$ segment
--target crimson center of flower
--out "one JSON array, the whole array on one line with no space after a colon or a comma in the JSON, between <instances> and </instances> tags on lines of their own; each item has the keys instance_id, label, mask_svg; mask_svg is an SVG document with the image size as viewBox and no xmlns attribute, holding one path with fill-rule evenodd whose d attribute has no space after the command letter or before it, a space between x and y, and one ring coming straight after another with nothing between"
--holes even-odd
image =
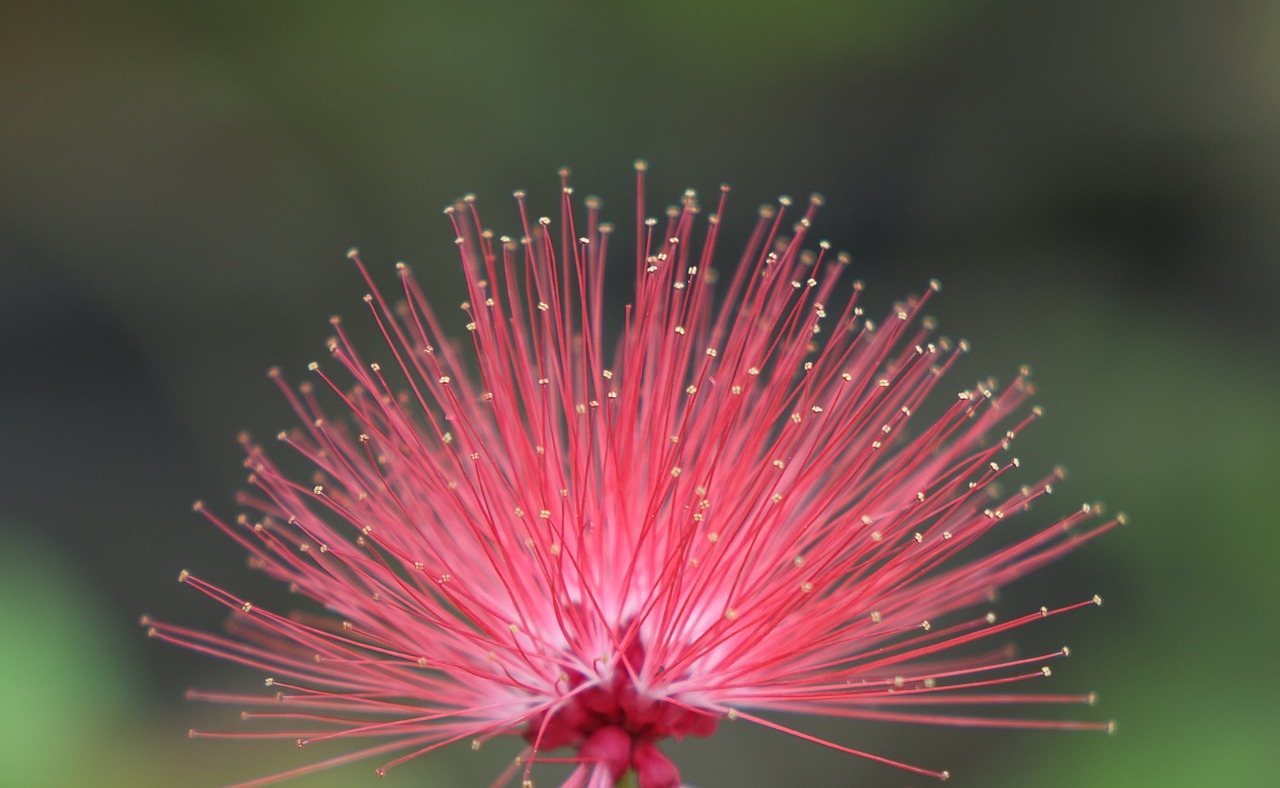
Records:
<instances>
[{"instance_id":1,"label":"crimson center of flower","mask_svg":"<svg viewBox=\"0 0 1280 788\"><path fill-rule=\"evenodd\" d=\"M656 741L670 737L678 740L687 735L708 736L715 732L719 717L661 698L655 698L638 688L633 677L642 671L644 651L640 644L633 644L609 675L593 680L581 673L571 673L565 702L554 709L530 719L522 737L542 751L568 747L576 747L580 761L603 764L609 769L614 780L619 780L629 771L635 771L641 788L673 788L680 784L677 767L656 746Z\"/></svg>"}]
</instances>

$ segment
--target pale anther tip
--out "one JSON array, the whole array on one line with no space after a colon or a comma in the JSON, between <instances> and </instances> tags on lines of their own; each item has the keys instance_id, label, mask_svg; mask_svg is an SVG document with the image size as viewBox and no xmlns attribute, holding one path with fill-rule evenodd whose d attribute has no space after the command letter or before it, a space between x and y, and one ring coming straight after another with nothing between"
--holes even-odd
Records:
<instances>
[{"instance_id":1,"label":"pale anther tip","mask_svg":"<svg viewBox=\"0 0 1280 788\"><path fill-rule=\"evenodd\" d=\"M346 255L349 259L358 260L360 255L358 248L352 247L347 251Z\"/></svg>"}]
</instances>

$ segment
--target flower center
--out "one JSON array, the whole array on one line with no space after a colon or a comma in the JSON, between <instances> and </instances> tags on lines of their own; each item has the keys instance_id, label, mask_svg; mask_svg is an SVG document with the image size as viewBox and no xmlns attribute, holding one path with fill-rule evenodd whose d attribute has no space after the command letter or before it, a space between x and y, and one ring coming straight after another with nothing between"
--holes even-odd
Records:
<instances>
[{"instance_id":1,"label":"flower center","mask_svg":"<svg viewBox=\"0 0 1280 788\"><path fill-rule=\"evenodd\" d=\"M641 788L674 788L680 784L676 766L656 746L656 741L669 737L679 740L686 735L710 736L718 725L718 716L693 710L664 699L650 697L636 687L631 675L643 666L644 650L637 643L627 650L625 664L617 664L612 674L581 690L588 678L581 673L570 674L571 698L553 711L539 715L530 720L522 736L543 751L567 747L576 747L581 761L601 763L608 767L615 782L629 771L635 771Z\"/></svg>"}]
</instances>

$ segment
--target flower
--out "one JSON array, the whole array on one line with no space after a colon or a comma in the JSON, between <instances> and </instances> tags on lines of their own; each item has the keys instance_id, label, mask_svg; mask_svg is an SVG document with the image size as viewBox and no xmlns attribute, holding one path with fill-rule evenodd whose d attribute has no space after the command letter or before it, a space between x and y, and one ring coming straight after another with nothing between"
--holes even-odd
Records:
<instances>
[{"instance_id":1,"label":"flower","mask_svg":"<svg viewBox=\"0 0 1280 788\"><path fill-rule=\"evenodd\" d=\"M351 384L312 363L318 381L293 388L272 372L303 424L278 438L316 469L311 482L296 481L245 437L250 491L240 497L248 513L229 523L195 506L250 553L252 564L323 608L323 613L276 614L184 570L179 579L234 611L225 637L145 618L151 636L268 673L268 694L190 693L196 699L246 705L245 719L269 723L268 731L195 735L362 741L345 754L256 781L253 785L365 757L384 756L377 773L454 742L515 734L527 746L499 783L551 759L577 764L565 786L607 786L632 778L643 788L678 786L678 769L657 747L663 739L710 735L725 718L745 721L943 780L948 774L824 741L778 722L777 712L969 726L1107 729L1108 724L948 714L947 705L1091 702L1092 697L1017 693L1009 686L1044 678L1067 649L1019 658L992 641L1025 624L1099 603L1097 597L1000 621L984 608L997 590L1124 521L1088 505L1039 530L1008 522L1054 488L1060 471L1005 495L998 490L1020 463L1008 455L1010 441L1039 414L1025 369L1006 389L981 381L927 418L918 415L967 343L933 337L934 323L920 314L938 285L895 306L881 324L863 315L860 284L839 293L847 256L805 246L821 198L763 208L725 294L716 294L713 261L728 188L700 231L700 206L692 190L661 220L645 218L645 166L638 163L634 304L611 343L603 287L611 231L593 198L579 216L564 172L559 219L531 218L523 192L515 193L523 226L518 237L496 237L482 226L471 195L449 209L466 277L470 353L453 340L408 269L400 265L403 302L389 303L351 252L372 291L364 298L386 340L381 363L363 361L337 319L328 350ZM324 388L339 405L336 419L321 404Z\"/></svg>"}]
</instances>

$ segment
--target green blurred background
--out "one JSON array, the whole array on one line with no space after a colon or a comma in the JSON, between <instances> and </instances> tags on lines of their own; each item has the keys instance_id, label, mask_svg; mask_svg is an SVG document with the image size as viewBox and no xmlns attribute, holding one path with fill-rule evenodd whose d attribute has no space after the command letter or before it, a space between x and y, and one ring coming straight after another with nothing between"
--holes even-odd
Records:
<instances>
[{"instance_id":1,"label":"green blurred background","mask_svg":"<svg viewBox=\"0 0 1280 788\"><path fill-rule=\"evenodd\" d=\"M222 613L174 580L186 566L266 604L288 605L287 595L244 568L243 556L188 509L197 496L229 515L241 476L237 430L269 435L292 420L262 373L277 362L296 379L323 348L330 313L363 316L362 287L343 253L356 244L387 284L396 260L408 260L444 306L462 299L444 204L472 190L495 229L515 226L508 193L519 186L552 212L558 166L572 165L578 192L604 195L606 214L628 226L633 158L649 158L653 201L675 199L683 188L734 184L726 257L760 201L817 190L828 196L818 234L851 251L875 312L938 276L947 286L935 309L944 329L975 344L953 384L1034 364L1048 417L1019 441L1027 478L1059 461L1073 470L1060 495L1029 515L1043 522L1095 497L1130 512L1133 524L1012 590L1000 610L1011 613L1103 594L1106 606L1025 633L1026 643L1073 646L1074 656L1055 671L1055 689L1101 692L1095 718L1119 720L1118 735L967 731L813 722L811 729L848 745L952 772L960 786L1264 786L1280 775L1280 483L1280 297L1280 3L1139 0L771 3L758 0L503 3L136 2L4 5L0 12L0 747L0 786L211 786L300 762L292 745L188 742L187 727L237 723L234 711L185 704L186 686L256 688L262 678L149 642L135 623L140 612L217 629ZM671 748L690 782L704 786L909 786L929 781L742 725L726 725L715 739ZM466 748L399 767L381 786L483 786L512 748L476 753ZM375 784L371 762L297 782L327 787Z\"/></svg>"}]
</instances>

